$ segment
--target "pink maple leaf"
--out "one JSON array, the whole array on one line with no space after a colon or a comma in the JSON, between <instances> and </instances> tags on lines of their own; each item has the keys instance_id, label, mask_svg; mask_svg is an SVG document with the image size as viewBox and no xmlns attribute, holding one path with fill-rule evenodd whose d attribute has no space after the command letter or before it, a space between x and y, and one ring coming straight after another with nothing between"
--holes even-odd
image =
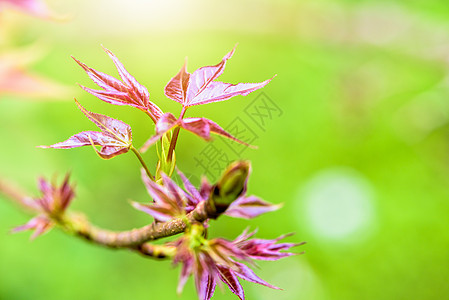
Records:
<instances>
[{"instance_id":1,"label":"pink maple leaf","mask_svg":"<svg viewBox=\"0 0 449 300\"><path fill-rule=\"evenodd\" d=\"M150 204L146 204L134 202L131 203L135 208L153 216L158 221L164 222L176 218L181 217L195 208L194 203L192 203L185 192L172 181L169 177L162 173L162 186L149 179L145 171L142 169L142 179L146 187L149 194L153 199L154 203Z\"/></svg>"},{"instance_id":2,"label":"pink maple leaf","mask_svg":"<svg viewBox=\"0 0 449 300\"><path fill-rule=\"evenodd\" d=\"M99 152L94 146L94 148L100 157L107 159L114 157L120 154L128 152L132 144L132 133L129 125L119 120L103 115L90 112L80 105L78 101L75 100L77 105L87 118L100 128L101 132L93 131L85 131L74 135L65 141L48 146L39 146L42 148L69 149L89 145L95 146L97 145L102 147Z\"/></svg>"},{"instance_id":3,"label":"pink maple leaf","mask_svg":"<svg viewBox=\"0 0 449 300\"><path fill-rule=\"evenodd\" d=\"M177 170L178 174L183 182L184 190L166 175L162 173L162 186L150 180L144 171L142 171L142 180L154 202L150 204L145 204L134 202L131 203L135 208L145 212L153 216L156 220L164 222L184 215L195 209L199 203L208 201L213 188L208 182L204 179L199 189L196 189L188 179L181 171ZM227 209L223 214L232 217L249 219L254 218L265 213L279 209L282 205L275 205L265 201L253 195L246 196L247 184L250 172L248 172L248 177L246 178L242 193Z\"/></svg>"},{"instance_id":4,"label":"pink maple leaf","mask_svg":"<svg viewBox=\"0 0 449 300\"><path fill-rule=\"evenodd\" d=\"M135 107L143 111L149 115L155 123L163 114L162 110L156 105L149 100L149 91L135 79L125 68L115 55L108 49L104 48L105 52L110 56L114 63L122 80L121 81L111 76L89 67L80 61L72 57L84 70L88 75L102 90L97 90L81 86L86 91L104 101L111 104L118 105L127 105Z\"/></svg>"},{"instance_id":5,"label":"pink maple leaf","mask_svg":"<svg viewBox=\"0 0 449 300\"><path fill-rule=\"evenodd\" d=\"M235 50L235 48L223 57L221 62L213 66L206 66L198 69L191 74L187 72L187 63L185 63L179 72L168 83L165 88L165 96L183 105L181 116L177 119L170 113L163 115L156 125L156 134L147 141L141 149L141 151L145 151L168 131L175 128L173 147L170 147L173 151L177 136L180 128L190 131L201 137L207 141L211 139L210 133L218 134L245 145L250 146L246 143L238 139L227 132L216 123L206 118L183 118L185 111L191 106L227 100L238 95L247 95L252 92L263 87L273 79L269 79L259 83L244 83L232 84L215 81L223 72L228 59L231 58Z\"/></svg>"},{"instance_id":6,"label":"pink maple leaf","mask_svg":"<svg viewBox=\"0 0 449 300\"><path fill-rule=\"evenodd\" d=\"M198 69L191 74L187 72L187 63L185 63L177 75L172 78L165 87L165 95L169 98L183 105L183 107L187 107L221 101L227 100L238 95L247 95L252 92L263 87L271 81L271 79L258 83L243 83L233 84L214 81L223 73L227 60L231 58L235 50L235 46L231 51L224 56L221 62L213 66L206 66Z\"/></svg>"},{"instance_id":7,"label":"pink maple leaf","mask_svg":"<svg viewBox=\"0 0 449 300\"><path fill-rule=\"evenodd\" d=\"M178 292L181 292L189 276L193 274L198 295L200 300L209 300L213 295L217 281L219 280L225 283L234 294L238 296L241 300L245 299L243 288L238 280L241 279L269 287L275 289L280 289L268 283L260 278L247 266L238 260L250 263L254 260L275 260L296 254L288 252L280 252L303 244L285 243L276 243L286 236L271 240L250 239L254 233L248 234L246 229L242 234L233 241L220 238L213 239L208 241L197 237L188 232L185 236L173 242L167 243L176 247L177 252L173 260L174 264L182 263L182 267L181 274L178 286ZM196 243L191 243L193 238Z\"/></svg>"},{"instance_id":8,"label":"pink maple leaf","mask_svg":"<svg viewBox=\"0 0 449 300\"><path fill-rule=\"evenodd\" d=\"M295 253L285 252L280 252L283 250L287 250L293 247L300 246L305 244L305 242L299 243L277 243L281 240L293 234L288 234L282 235L277 238L272 240L262 239L251 239L251 237L255 235L257 231L256 230L252 232L248 233L248 229L245 229L244 232L233 241L233 244L246 254L245 255L252 259L258 260L275 261L288 256L295 255Z\"/></svg>"},{"instance_id":9,"label":"pink maple leaf","mask_svg":"<svg viewBox=\"0 0 449 300\"><path fill-rule=\"evenodd\" d=\"M226 131L216 123L208 119L204 118L192 118L176 119L173 114L169 113L165 113L158 121L156 124L156 133L149 139L145 143L140 150L144 152L153 144L158 140L167 132L175 128L182 128L193 133L207 141L212 140L211 133L223 136L232 140L250 147L250 145L238 139Z\"/></svg>"},{"instance_id":10,"label":"pink maple leaf","mask_svg":"<svg viewBox=\"0 0 449 300\"><path fill-rule=\"evenodd\" d=\"M231 203L224 213L225 215L236 218L252 219L266 213L277 210L282 207L282 204L272 204L253 195L247 196L247 186L251 170L250 168L243 187L242 193L236 200ZM203 201L207 201L213 188L213 186L204 177L198 191L193 186L185 175L178 170L178 173L182 180L185 188L189 196L194 199L193 203L198 203Z\"/></svg>"}]
</instances>

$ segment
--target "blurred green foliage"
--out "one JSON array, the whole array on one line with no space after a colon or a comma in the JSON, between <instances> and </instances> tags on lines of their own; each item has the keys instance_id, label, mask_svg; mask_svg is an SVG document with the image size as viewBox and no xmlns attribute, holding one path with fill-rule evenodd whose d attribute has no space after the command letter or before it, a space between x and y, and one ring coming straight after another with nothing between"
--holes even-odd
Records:
<instances>
[{"instance_id":1,"label":"blurred green foliage","mask_svg":"<svg viewBox=\"0 0 449 300\"><path fill-rule=\"evenodd\" d=\"M129 1L123 9L118 1L79 2L67 4L73 11L73 20L59 24L17 15L21 25L15 29L12 44L21 45L37 39L44 39L50 50L47 56L33 67L35 71L69 85L81 84L92 87L88 77L68 56L73 55L90 66L109 74L116 74L113 64L101 48L102 43L114 52L134 76L149 89L152 99L165 111L179 112L180 106L164 97L163 87L181 66L185 56L189 56L189 70L215 63L239 41L237 50L221 79L230 82L257 82L278 75L263 91L284 113L268 120L262 131L245 113L245 109L260 93L188 110L187 116L206 116L224 127L239 116L257 135L258 150L246 149L240 157L251 160L253 171L249 184L249 191L273 203L284 203L284 208L251 221L222 218L211 223L211 236L236 237L246 226L259 227L258 237L273 238L286 232L297 232L289 241L308 241L298 251L306 250L306 254L276 262L262 262L256 274L286 291L274 291L244 283L248 299L441 299L449 297L448 273L449 259L449 84L447 79L449 52L449 4L443 1L267 1L228 1L227 2L185 1L182 19L176 22L168 15L152 21L150 7L148 23L140 17L146 14L144 1ZM145 201L150 199L141 183L138 161L130 154L102 162L90 148L61 151L37 149L37 145L56 143L79 131L95 129L70 99L34 101L0 94L0 175L16 181L35 196L37 176L61 176L70 169L78 193L71 209L84 211L97 224L114 229L127 229L145 224L150 218L130 207L128 200ZM5 199L0 199L0 299L179 299L175 292L179 269L173 270L169 262L155 262L128 252L103 249L75 239L55 230L31 243L27 234L7 235L9 229L28 220L26 215ZM151 120L136 109L108 105L80 90L75 96L87 109L121 119L132 126L135 144L140 145L154 132ZM176 154L179 169L199 177L202 172L194 160L207 144L193 135L182 131ZM337 184L338 193L322 196L310 183L323 172L342 169L353 171L365 184L361 188L356 180L346 186ZM348 225L345 231L331 231L358 214L370 217ZM190 281L181 299L196 299L194 288ZM161 12L170 13L172 2L156 1L150 5L161 5ZM231 292L217 290L214 299L233 299ZM151 150L144 157L154 165L157 156ZM331 205L312 206L318 192L321 202ZM232 156L232 151L218 140L222 151ZM351 188L368 189L369 193L354 193ZM313 206L315 215L308 214Z\"/></svg>"}]
</instances>

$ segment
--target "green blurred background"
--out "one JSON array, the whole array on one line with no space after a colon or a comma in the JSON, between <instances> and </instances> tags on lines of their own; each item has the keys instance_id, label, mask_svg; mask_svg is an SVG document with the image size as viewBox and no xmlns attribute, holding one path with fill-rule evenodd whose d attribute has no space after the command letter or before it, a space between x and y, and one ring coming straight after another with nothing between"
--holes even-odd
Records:
<instances>
[{"instance_id":1,"label":"green blurred background","mask_svg":"<svg viewBox=\"0 0 449 300\"><path fill-rule=\"evenodd\" d=\"M0 173L36 196L36 177L60 176L70 170L77 187L77 197L71 209L84 211L96 224L113 229L127 229L146 224L151 218L129 206L128 200L147 201L149 197L141 183L137 160L130 153L107 161L100 160L89 147L70 150L42 150L34 146L59 142L79 131L96 129L76 107L72 99L76 97L87 109L121 119L132 125L135 144L141 145L153 131L153 125L147 116L132 108L108 105L76 87L76 83L94 87L85 73L70 59L71 54L95 69L117 76L114 66L101 48L101 44L113 51L135 77L150 90L151 99L165 111L179 112L179 105L164 97L163 88L189 56L189 72L201 66L214 64L238 42L237 50L220 79L226 82L256 82L278 75L267 87L248 96L190 109L186 116L206 116L225 127L239 118L252 130L258 150L248 149L237 155L219 138L213 144L230 157L250 158L253 168L248 190L271 202L285 204L281 210L247 222L224 217L211 225L211 236L235 237L246 227L259 228L258 237L273 238L288 231L297 233L287 241L308 241L297 250L307 254L273 262L261 262L257 275L285 290L276 291L244 282L247 299L449 299L449 85L449 3L439 0L382 1L318 0L142 1L47 1L55 11L71 16L67 22L49 22L7 10L0 17L12 24L0 39L0 51L37 42L47 55L30 67L33 72L56 80L72 89L69 96L54 96L52 101L0 93ZM158 262L127 252L100 248L65 235L56 229L30 243L28 233L12 235L7 232L14 226L24 223L30 218L6 199L0 198L0 299L197 299L191 279L180 298L175 293L180 268L173 269L168 261ZM178 168L198 179L203 171L195 161L206 147L206 142L183 131L177 148ZM278 111L260 127L245 113L259 95L277 104ZM230 291L218 289L213 299L234 299ZM153 165L156 156L150 151L144 156Z\"/></svg>"}]
</instances>

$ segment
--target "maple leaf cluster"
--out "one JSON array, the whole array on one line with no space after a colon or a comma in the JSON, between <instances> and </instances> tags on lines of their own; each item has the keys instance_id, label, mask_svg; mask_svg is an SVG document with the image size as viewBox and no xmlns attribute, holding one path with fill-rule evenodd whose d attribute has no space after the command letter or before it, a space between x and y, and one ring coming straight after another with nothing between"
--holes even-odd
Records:
<instances>
[{"instance_id":1,"label":"maple leaf cluster","mask_svg":"<svg viewBox=\"0 0 449 300\"><path fill-rule=\"evenodd\" d=\"M181 274L178 286L178 293L182 291L184 285L190 275L194 275L196 288L200 299L210 299L213 295L218 280L224 282L234 294L236 294L241 300L245 299L245 295L238 278L251 282L275 289L281 289L268 283L260 278L246 265L238 261L252 262L254 260L269 260L273 261L281 258L290 256L295 254L288 252L279 252L282 250L287 250L292 247L302 245L291 243L276 243L286 237L285 235L272 240L256 239L250 239L257 232L248 233L246 229L242 234L233 241L220 238L209 240L204 239L197 231L201 231L202 227L194 226L182 237L171 244L176 246L178 250L173 260L175 264L182 263L182 267Z\"/></svg>"},{"instance_id":2,"label":"maple leaf cluster","mask_svg":"<svg viewBox=\"0 0 449 300\"><path fill-rule=\"evenodd\" d=\"M171 178L164 174L162 186L149 179L145 172L142 172L142 180L154 202L149 204L145 204L132 202L132 205L136 208L151 215L155 220L163 222L182 217L192 211L199 205L208 201L213 188L205 177L197 190L184 174L178 170L178 174L183 181L184 189L180 188ZM228 206L223 214L228 216L240 218L250 219L271 211L277 210L281 206L271 204L253 195L249 196L246 195L247 183L249 176L249 172L247 172L247 177L243 178L244 184L243 190L239 192L238 197ZM249 164L246 162L236 162L231 168L249 169Z\"/></svg>"},{"instance_id":3,"label":"maple leaf cluster","mask_svg":"<svg viewBox=\"0 0 449 300\"><path fill-rule=\"evenodd\" d=\"M300 244L278 243L284 236L271 240L253 239L254 232L250 233L246 230L233 241L220 238L208 239L206 234L210 219L216 219L222 215L238 218L252 219L260 215L281 208L252 195L246 195L251 168L249 161L237 161L228 166L219 180L213 184L204 178L199 187L195 187L176 166L175 147L181 129L189 131L207 141L211 140L211 134L218 134L239 143L247 144L233 136L213 121L202 117L183 117L189 107L227 100L238 95L246 95L265 86L271 79L258 83L242 83L234 84L215 81L223 73L226 63L234 55L235 47L217 65L201 67L192 73L187 72L187 63L165 86L165 96L181 104L182 108L178 119L170 112L164 113L150 98L148 90L135 79L111 51L104 49L116 66L120 80L90 67L74 58L77 63L100 89L96 89L80 86L84 90L105 102L119 106L126 105L136 108L148 115L155 124L155 132L139 150L133 146L131 127L124 122L108 116L88 111L75 99L76 104L86 117L96 125L100 131L84 131L75 134L64 141L43 148L67 149L91 145L102 159L108 159L132 151L142 164L141 177L151 199L150 203L131 202L135 208L153 217L152 227L162 223L173 224L180 220L185 224L182 237L159 245L157 249L165 249L164 254L152 252L156 257L166 256L173 259L174 264L183 264L178 289L180 293L188 277L193 274L198 295L201 300L207 300L212 297L217 282L223 281L241 300L245 297L238 278L277 289L258 277L245 263L253 264L253 260L275 260L294 254L289 252L280 252ZM55 225L60 225L81 235L93 239L86 231L92 227L86 226L79 229L64 212L74 196L73 188L69 185L67 176L60 187L40 179L41 198L26 203L40 215L14 230L36 229L33 238L43 233ZM158 142L158 160L154 176L141 154ZM131 249L144 249L135 246L136 233L131 231ZM182 182L182 187L171 178L175 170ZM194 213L202 215L201 221L189 221ZM142 245L155 248L142 239Z\"/></svg>"},{"instance_id":4,"label":"maple leaf cluster","mask_svg":"<svg viewBox=\"0 0 449 300\"><path fill-rule=\"evenodd\" d=\"M144 152L170 130L181 128L191 132L208 141L211 139L211 133L217 134L245 145L249 145L233 136L213 121L205 118L184 118L185 111L192 106L227 100L238 95L246 95L265 86L271 79L266 80L260 83L245 83L233 84L214 81L223 73L227 60L233 56L235 48L223 57L221 62L213 66L208 66L200 68L191 74L187 72L185 63L176 76L169 81L165 88L165 96L181 104L182 110L180 117L176 118L171 112L165 113L155 104L151 102L148 90L135 79L111 51L105 48L104 49L114 63L120 76L120 80L89 67L77 59L73 58L83 69L87 74L101 89L97 90L81 86L81 88L105 102L116 105L126 105L134 107L146 113L155 123L155 134L139 149ZM131 130L129 125L110 117L90 112L85 109L77 102L78 106L87 117L103 131L97 133L90 131L82 132L71 137L67 140L47 147L65 149L89 145L99 145L103 147L99 154L104 158L110 158L128 151L132 144Z\"/></svg>"}]
</instances>

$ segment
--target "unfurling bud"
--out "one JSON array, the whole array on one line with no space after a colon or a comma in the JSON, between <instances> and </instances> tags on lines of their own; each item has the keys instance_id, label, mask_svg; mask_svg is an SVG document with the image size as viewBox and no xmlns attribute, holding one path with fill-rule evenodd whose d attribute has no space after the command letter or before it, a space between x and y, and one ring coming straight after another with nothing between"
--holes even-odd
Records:
<instances>
[{"instance_id":1,"label":"unfurling bud","mask_svg":"<svg viewBox=\"0 0 449 300\"><path fill-rule=\"evenodd\" d=\"M236 161L229 166L225 171L222 176L212 190L209 200L210 205L214 207L218 215L226 211L231 204L233 202L243 194L246 192L246 188L247 180L249 173L250 169L250 165L249 161Z\"/></svg>"},{"instance_id":2,"label":"unfurling bud","mask_svg":"<svg viewBox=\"0 0 449 300\"><path fill-rule=\"evenodd\" d=\"M42 178L39 181L39 188L42 194L40 198L33 199L31 198L26 198L24 204L38 214L36 217L32 218L29 222L24 225L14 228L12 232L17 232L25 230L34 230L33 239L49 230L58 223L64 223L63 218L66 210L74 197L74 188L69 183L69 174L67 174L62 184L61 185L53 184Z\"/></svg>"},{"instance_id":3,"label":"unfurling bud","mask_svg":"<svg viewBox=\"0 0 449 300\"><path fill-rule=\"evenodd\" d=\"M174 171L176 163L176 158L174 150L170 159L168 156L169 150L172 138L172 133L171 131L164 134L161 138L161 142L160 149L156 146L157 154L159 159L157 163L155 178L155 180L158 184L162 184L162 173L165 173L169 177L171 177Z\"/></svg>"}]
</instances>

